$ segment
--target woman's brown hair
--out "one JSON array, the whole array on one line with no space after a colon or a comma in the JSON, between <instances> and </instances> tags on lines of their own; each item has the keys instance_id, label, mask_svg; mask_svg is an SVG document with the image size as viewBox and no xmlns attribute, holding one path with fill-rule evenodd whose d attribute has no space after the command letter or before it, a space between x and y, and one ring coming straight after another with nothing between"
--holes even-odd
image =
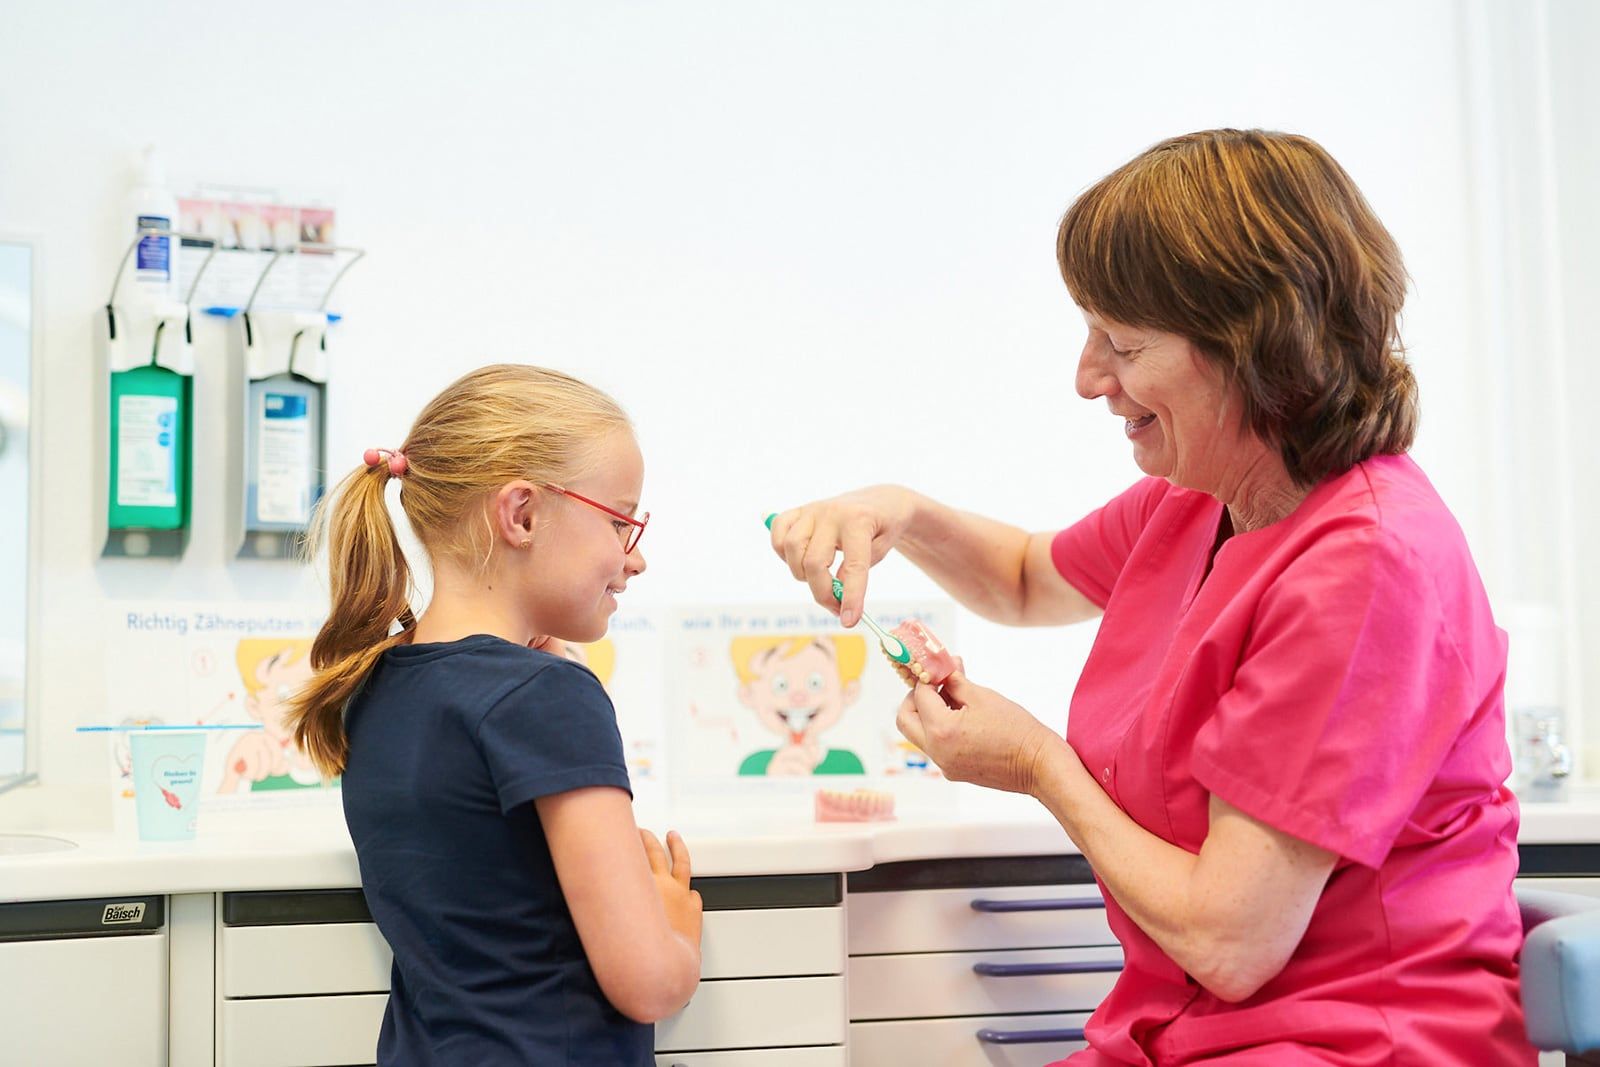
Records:
<instances>
[{"instance_id":1,"label":"woman's brown hair","mask_svg":"<svg viewBox=\"0 0 1600 1067\"><path fill-rule=\"evenodd\" d=\"M1413 444L1418 416L1417 387L1396 331L1407 280L1398 248L1349 176L1321 146L1306 137L1268 131L1223 129L1192 133L1159 143L1096 183L1073 203L1059 226L1057 248L1063 279L1078 306L1115 321L1185 336L1222 369L1243 397L1245 426L1279 450L1290 476L1307 487L1374 455L1403 453Z\"/></svg>"},{"instance_id":2,"label":"woman's brown hair","mask_svg":"<svg viewBox=\"0 0 1600 1067\"><path fill-rule=\"evenodd\" d=\"M511 480L566 483L593 465L599 447L612 433L632 430L625 412L605 393L558 371L503 363L475 370L450 385L422 410L398 452L405 456L399 502L429 559L486 567L496 544L488 504L494 492ZM356 468L318 505L304 554L311 560L327 548L331 609L312 646L313 679L294 697L289 714L296 742L326 777L342 774L349 754L342 714L386 649L409 641L414 622L412 573L400 545L384 496L391 468L382 462Z\"/></svg>"}]
</instances>

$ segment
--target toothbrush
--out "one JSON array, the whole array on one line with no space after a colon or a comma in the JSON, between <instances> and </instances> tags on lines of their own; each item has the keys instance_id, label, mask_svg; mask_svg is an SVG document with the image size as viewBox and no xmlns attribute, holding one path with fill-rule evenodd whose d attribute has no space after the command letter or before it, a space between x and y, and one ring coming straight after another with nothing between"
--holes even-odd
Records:
<instances>
[{"instance_id":1,"label":"toothbrush","mask_svg":"<svg viewBox=\"0 0 1600 1067\"><path fill-rule=\"evenodd\" d=\"M893 662L903 665L911 664L911 654L906 645L888 631L883 628L868 614L863 610L861 620L878 636L882 650ZM842 583L835 577L832 581L832 591L836 601L842 601Z\"/></svg>"},{"instance_id":2,"label":"toothbrush","mask_svg":"<svg viewBox=\"0 0 1600 1067\"><path fill-rule=\"evenodd\" d=\"M911 654L906 645L876 622L870 615L863 611L860 619L879 637L881 648L885 655L896 664L905 665L911 663ZM832 592L836 601L842 602L843 587L839 579L832 578ZM765 524L770 531L772 522L776 517L776 513L767 515Z\"/></svg>"}]
</instances>

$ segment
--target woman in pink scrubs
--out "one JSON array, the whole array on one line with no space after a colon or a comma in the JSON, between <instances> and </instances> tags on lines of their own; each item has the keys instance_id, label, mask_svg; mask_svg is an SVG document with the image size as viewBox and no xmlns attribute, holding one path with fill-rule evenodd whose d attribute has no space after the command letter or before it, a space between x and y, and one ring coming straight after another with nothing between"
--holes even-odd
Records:
<instances>
[{"instance_id":1,"label":"woman in pink scrubs","mask_svg":"<svg viewBox=\"0 0 1600 1067\"><path fill-rule=\"evenodd\" d=\"M831 606L830 569L842 550L843 623L859 620L869 566L896 548L977 614L1017 625L1054 625L1103 616L1072 701L1065 740L999 693L957 674L938 691L919 684L899 709L899 728L952 778L1036 796L1094 866L1126 964L1071 1065L1533 1065L1516 990L1521 928L1513 894L1518 808L1509 790L1502 693L1507 648L1458 525L1408 453L1417 421L1416 387L1395 335L1406 279L1396 246L1344 170L1314 141L1273 132L1214 130L1158 144L1091 187L1067 212L1057 238L1063 279L1089 325L1076 388L1123 420L1136 463L1149 476L1066 530L1035 534L941 505L901 487L876 487L784 512L772 523L773 545L824 606Z\"/></svg>"}]
</instances>

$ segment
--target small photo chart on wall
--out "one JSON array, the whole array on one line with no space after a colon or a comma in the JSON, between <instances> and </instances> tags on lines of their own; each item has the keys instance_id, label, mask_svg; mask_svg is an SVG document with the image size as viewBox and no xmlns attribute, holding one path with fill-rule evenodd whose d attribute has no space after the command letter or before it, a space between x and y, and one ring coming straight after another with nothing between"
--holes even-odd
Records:
<instances>
[{"instance_id":1,"label":"small photo chart on wall","mask_svg":"<svg viewBox=\"0 0 1600 1067\"><path fill-rule=\"evenodd\" d=\"M683 798L736 794L751 802L766 797L787 810L798 793L808 800L817 789L851 789L862 786L893 791L900 806L955 805L956 795L925 756L901 736L895 726L895 712L908 689L880 650L878 638L864 625L847 630L821 608L787 605L702 606L680 609L670 622L666 651L667 728L674 796ZM872 616L887 629L914 617L951 641L955 614L948 602L872 604Z\"/></svg>"}]
</instances>

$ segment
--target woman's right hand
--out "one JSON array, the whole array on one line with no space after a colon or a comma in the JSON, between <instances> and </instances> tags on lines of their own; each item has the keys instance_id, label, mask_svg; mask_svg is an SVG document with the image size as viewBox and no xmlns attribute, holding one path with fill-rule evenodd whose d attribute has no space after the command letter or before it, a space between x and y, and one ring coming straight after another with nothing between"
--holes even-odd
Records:
<instances>
[{"instance_id":1,"label":"woman's right hand","mask_svg":"<svg viewBox=\"0 0 1600 1067\"><path fill-rule=\"evenodd\" d=\"M901 486L881 485L858 490L778 513L771 523L771 541L774 551L786 561L796 579L807 582L817 603L838 615L843 626L852 626L862 616L868 569L881 560L900 541L915 512L915 493ZM836 601L832 594L833 562L841 551L844 559L836 574L843 587L842 600Z\"/></svg>"},{"instance_id":2,"label":"woman's right hand","mask_svg":"<svg viewBox=\"0 0 1600 1067\"><path fill-rule=\"evenodd\" d=\"M703 922L703 907L700 893L690 888L691 862L686 844L676 831L668 831L666 849L650 830L641 829L640 834L651 871L662 899L669 925L698 952Z\"/></svg>"}]
</instances>

